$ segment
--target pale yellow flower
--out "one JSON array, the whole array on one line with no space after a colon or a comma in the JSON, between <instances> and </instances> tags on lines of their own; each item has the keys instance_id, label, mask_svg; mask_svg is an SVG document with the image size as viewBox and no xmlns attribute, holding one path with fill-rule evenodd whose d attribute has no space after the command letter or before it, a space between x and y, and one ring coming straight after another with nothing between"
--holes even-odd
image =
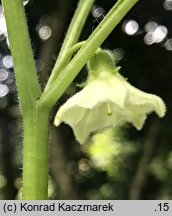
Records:
<instances>
[{"instance_id":1,"label":"pale yellow flower","mask_svg":"<svg viewBox=\"0 0 172 216\"><path fill-rule=\"evenodd\" d=\"M139 130L142 128L148 113L155 111L159 117L163 117L166 111L166 107L162 99L155 95L146 93L136 88L129 84L123 76L118 72L118 68L114 69L112 74L112 68L108 70L106 67L98 67L102 70L94 74L96 74L95 78L92 77L81 91L73 96L65 103L60 107L55 117L54 125L58 126L62 122L64 122L71 126L77 139L81 144L84 143L90 134L91 133L104 128L120 126L122 124L126 122L130 122Z\"/></svg>"}]
</instances>

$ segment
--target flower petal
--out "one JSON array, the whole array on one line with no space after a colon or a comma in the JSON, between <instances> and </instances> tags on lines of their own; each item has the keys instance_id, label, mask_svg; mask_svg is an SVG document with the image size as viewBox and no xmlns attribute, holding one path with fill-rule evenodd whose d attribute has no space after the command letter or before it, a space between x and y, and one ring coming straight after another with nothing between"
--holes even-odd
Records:
<instances>
[{"instance_id":1,"label":"flower petal","mask_svg":"<svg viewBox=\"0 0 172 216\"><path fill-rule=\"evenodd\" d=\"M134 125L137 130L141 130L143 126L146 119L146 115L144 114L142 115L132 115L132 119L130 120L129 121Z\"/></svg>"},{"instance_id":2,"label":"flower petal","mask_svg":"<svg viewBox=\"0 0 172 216\"><path fill-rule=\"evenodd\" d=\"M109 102L109 106L110 106L112 110L112 114L110 115L109 116L108 111L107 102L100 103L96 106L91 108L85 108L80 106L79 104L72 107L70 105L67 100L67 102L59 109L55 118L55 124L57 118L59 123L60 120L70 125L73 128L76 138L81 144L85 142L91 132L93 132L106 128L110 127L114 127L122 124L125 120L126 119L125 112L122 112L122 109L113 104L114 103Z\"/></svg>"},{"instance_id":3,"label":"flower petal","mask_svg":"<svg viewBox=\"0 0 172 216\"><path fill-rule=\"evenodd\" d=\"M125 86L128 90L128 95L126 103L128 108L131 109L132 106L132 112L135 113L142 114L146 113L148 114L154 111L156 112L159 117L163 117L165 115L166 111L166 107L164 101L159 97L153 94L146 93L136 88L126 81L124 77L121 76L123 75L118 74L117 76L119 77Z\"/></svg>"}]
</instances>

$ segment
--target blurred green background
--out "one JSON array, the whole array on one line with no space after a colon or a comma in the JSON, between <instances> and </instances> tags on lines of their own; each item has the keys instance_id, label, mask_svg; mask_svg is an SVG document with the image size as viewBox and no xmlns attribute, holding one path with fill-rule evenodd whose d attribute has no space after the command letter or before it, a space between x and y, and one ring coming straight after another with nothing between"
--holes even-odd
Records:
<instances>
[{"instance_id":1,"label":"blurred green background","mask_svg":"<svg viewBox=\"0 0 172 216\"><path fill-rule=\"evenodd\" d=\"M50 120L49 175L49 199L172 199L172 90L171 82L172 76L172 0L140 0L115 29L103 44L102 47L113 51L116 57L118 65L122 66L121 73L126 76L131 84L145 91L159 95L163 98L167 106L167 113L164 119L159 119L154 113L149 116L144 127L141 131L137 131L132 125L128 124L120 128L108 129L97 134L93 134L86 143L82 146L76 142L71 128L64 124L57 128L53 127L53 119L58 107L79 89L76 84L84 81L87 76L87 71L85 67L74 81L54 108L51 114ZM0 199L20 199L20 194L22 170L22 118L18 104L12 59L10 53L8 39L5 27L2 9L0 5ZM39 78L42 86L44 86L54 64L71 18L77 5L78 0L30 0L25 6L34 56ZM97 0L89 15L87 22L81 36L80 40L85 40L96 27L116 1L112 0Z\"/></svg>"}]
</instances>

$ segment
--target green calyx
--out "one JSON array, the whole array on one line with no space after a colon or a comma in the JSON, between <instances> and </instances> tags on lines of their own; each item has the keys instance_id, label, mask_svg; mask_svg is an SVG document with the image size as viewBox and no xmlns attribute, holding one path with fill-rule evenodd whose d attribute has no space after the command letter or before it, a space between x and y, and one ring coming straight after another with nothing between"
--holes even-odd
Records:
<instances>
[{"instance_id":1,"label":"green calyx","mask_svg":"<svg viewBox=\"0 0 172 216\"><path fill-rule=\"evenodd\" d=\"M115 61L114 56L111 51L107 50L102 50L104 49L99 48L94 55L88 62L87 64L89 72L89 74L95 77L99 76L99 75L102 71L111 72L109 73L114 73L116 67L114 63Z\"/></svg>"},{"instance_id":2,"label":"green calyx","mask_svg":"<svg viewBox=\"0 0 172 216\"><path fill-rule=\"evenodd\" d=\"M118 73L121 67L116 67L115 64L115 58L112 52L108 50L104 50L100 48L98 48L94 55L87 63L87 67L89 72L87 80L83 83L79 84L77 84L77 86L82 88L84 87L93 81L100 78L101 79L105 79L110 75Z\"/></svg>"}]
</instances>

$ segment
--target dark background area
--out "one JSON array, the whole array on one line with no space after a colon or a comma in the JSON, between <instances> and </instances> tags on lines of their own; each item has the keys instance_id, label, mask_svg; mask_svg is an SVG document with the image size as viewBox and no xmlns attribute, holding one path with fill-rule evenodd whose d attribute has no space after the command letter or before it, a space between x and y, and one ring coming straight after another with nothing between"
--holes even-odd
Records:
<instances>
[{"instance_id":1,"label":"dark background area","mask_svg":"<svg viewBox=\"0 0 172 216\"><path fill-rule=\"evenodd\" d=\"M54 115L58 108L67 98L78 90L75 84L83 81L87 75L87 71L85 67L54 108L51 115L50 140L49 156L50 160L49 187L49 199L172 199L172 126L171 122L172 114L172 96L171 92L172 64L172 0L140 0L108 37L102 47L113 51L118 61L118 65L122 66L121 73L126 76L131 84L145 91L161 96L167 105L167 112L165 118L159 119L154 113L149 116L143 129L138 131L130 125L125 125L121 128L110 130L91 138L88 143L82 146L76 142L71 128L64 124L57 128L53 126ZM22 118L19 111L16 87L13 68L8 60L5 65L4 56L10 56L10 52L1 21L0 21L0 69L8 70L8 77L4 80L0 80L0 84L7 86L9 90L4 96L0 95L0 199L15 199L20 198L20 193L22 170ZM41 84L44 87L53 66L78 1L74 0L31 0L25 7L34 56ZM92 11L89 16L79 41L85 40L89 36L116 1L110 0L97 0ZM156 36L156 41L152 40L153 31ZM106 149L108 153L105 158Z\"/></svg>"}]
</instances>

